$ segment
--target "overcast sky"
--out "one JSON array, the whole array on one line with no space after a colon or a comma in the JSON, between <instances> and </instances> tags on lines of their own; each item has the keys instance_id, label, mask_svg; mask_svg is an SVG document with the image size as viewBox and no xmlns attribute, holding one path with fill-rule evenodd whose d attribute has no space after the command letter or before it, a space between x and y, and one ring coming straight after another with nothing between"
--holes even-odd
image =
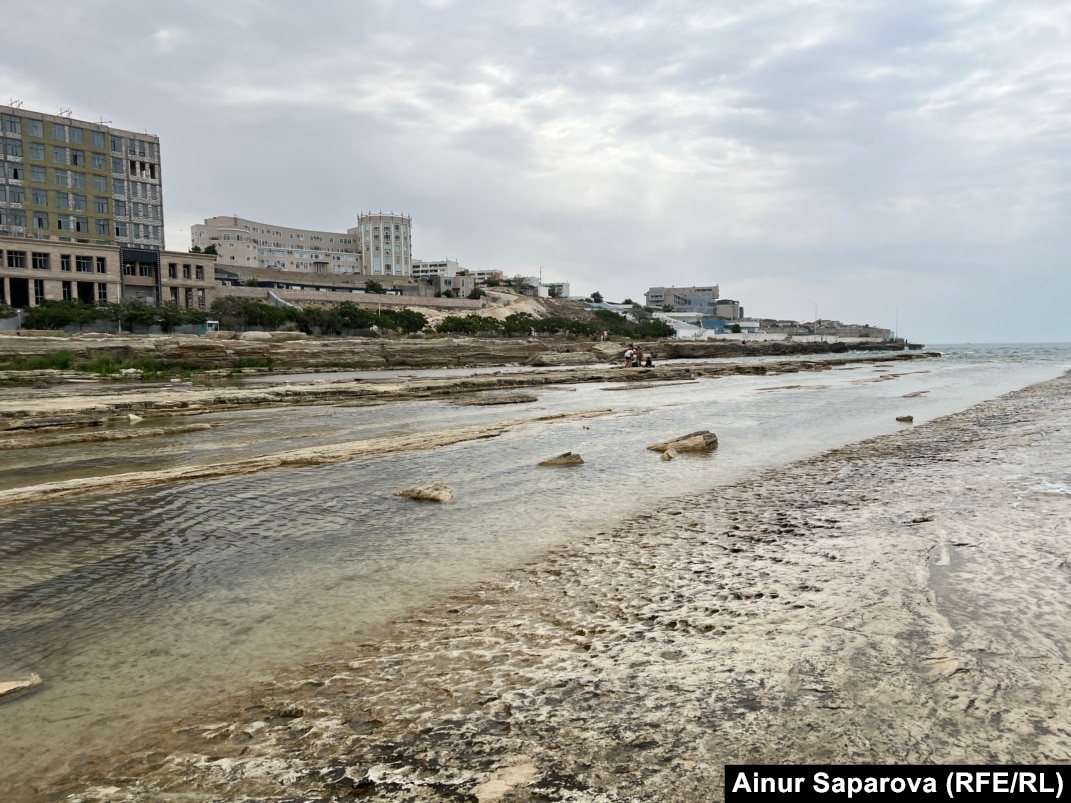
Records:
<instances>
[{"instance_id":1,"label":"overcast sky","mask_svg":"<svg viewBox=\"0 0 1071 803\"><path fill-rule=\"evenodd\" d=\"M5 36L0 58L0 92L31 107L160 135L168 248L188 249L191 224L225 213L281 225L344 231L363 210L403 211L413 216L413 256L420 259L452 258L469 267L570 282L574 295L599 290L610 300L636 299L651 285L717 285L753 316L810 320L816 317L886 326L922 342L1071 340L1071 4L1063 0L741 0L737 2L373 1L145 0L0 0Z\"/></svg>"}]
</instances>

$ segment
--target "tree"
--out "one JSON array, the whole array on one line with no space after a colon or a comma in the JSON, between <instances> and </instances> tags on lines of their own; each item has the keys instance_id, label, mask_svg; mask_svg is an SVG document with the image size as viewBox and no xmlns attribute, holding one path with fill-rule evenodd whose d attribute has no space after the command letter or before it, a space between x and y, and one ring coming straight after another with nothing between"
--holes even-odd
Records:
<instances>
[{"instance_id":1,"label":"tree","mask_svg":"<svg viewBox=\"0 0 1071 803\"><path fill-rule=\"evenodd\" d=\"M664 304L662 308L662 311L667 313L675 311L674 310L674 308L672 304Z\"/></svg>"},{"instance_id":2,"label":"tree","mask_svg":"<svg viewBox=\"0 0 1071 803\"><path fill-rule=\"evenodd\" d=\"M603 296L599 291L595 291L590 295L590 299L592 302L602 304L604 299Z\"/></svg>"},{"instance_id":3,"label":"tree","mask_svg":"<svg viewBox=\"0 0 1071 803\"><path fill-rule=\"evenodd\" d=\"M625 298L622 303L622 304L627 305L631 305L636 306L636 303L630 298Z\"/></svg>"},{"instance_id":4,"label":"tree","mask_svg":"<svg viewBox=\"0 0 1071 803\"><path fill-rule=\"evenodd\" d=\"M202 249L198 245L194 245L190 250L190 253L201 253Z\"/></svg>"},{"instance_id":5,"label":"tree","mask_svg":"<svg viewBox=\"0 0 1071 803\"><path fill-rule=\"evenodd\" d=\"M250 278L245 280L244 285L251 287L258 287L260 282L255 278Z\"/></svg>"},{"instance_id":6,"label":"tree","mask_svg":"<svg viewBox=\"0 0 1071 803\"><path fill-rule=\"evenodd\" d=\"M204 249L203 253L213 255L218 255L217 246L214 244L210 244Z\"/></svg>"},{"instance_id":7,"label":"tree","mask_svg":"<svg viewBox=\"0 0 1071 803\"><path fill-rule=\"evenodd\" d=\"M365 292L372 294L386 294L386 290L382 283L375 280L367 280L365 284Z\"/></svg>"},{"instance_id":8,"label":"tree","mask_svg":"<svg viewBox=\"0 0 1071 803\"><path fill-rule=\"evenodd\" d=\"M730 329L731 333L738 334L742 332L741 328L739 324L733 323Z\"/></svg>"},{"instance_id":9,"label":"tree","mask_svg":"<svg viewBox=\"0 0 1071 803\"><path fill-rule=\"evenodd\" d=\"M477 300L485 296L486 296L486 292L481 288L475 286L472 291L467 295L467 298L473 300Z\"/></svg>"}]
</instances>

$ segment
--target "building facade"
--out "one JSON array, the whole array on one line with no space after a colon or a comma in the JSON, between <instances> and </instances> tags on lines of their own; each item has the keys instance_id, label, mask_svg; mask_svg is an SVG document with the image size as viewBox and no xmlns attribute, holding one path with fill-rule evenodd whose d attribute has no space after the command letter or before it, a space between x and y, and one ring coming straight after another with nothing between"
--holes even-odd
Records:
<instances>
[{"instance_id":1,"label":"building facade","mask_svg":"<svg viewBox=\"0 0 1071 803\"><path fill-rule=\"evenodd\" d=\"M88 245L115 246L161 250L164 246L162 176L159 138L153 135L114 128L104 123L95 123L8 106L0 108L0 236L19 236Z\"/></svg>"},{"instance_id":2,"label":"building facade","mask_svg":"<svg viewBox=\"0 0 1071 803\"><path fill-rule=\"evenodd\" d=\"M409 215L389 213L362 213L359 217L357 226L347 231L356 238L363 274L371 276L410 276L412 272L412 219Z\"/></svg>"},{"instance_id":3,"label":"building facade","mask_svg":"<svg viewBox=\"0 0 1071 803\"><path fill-rule=\"evenodd\" d=\"M142 249L20 237L0 237L0 301L16 308L33 307L45 301L118 302L125 298L134 297L154 305L171 301L184 308L206 309L214 279L215 258L210 255Z\"/></svg>"},{"instance_id":4,"label":"building facade","mask_svg":"<svg viewBox=\"0 0 1071 803\"><path fill-rule=\"evenodd\" d=\"M349 233L304 229L268 224L232 216L216 216L191 226L191 246L203 250L210 246L215 246L221 267L234 268L259 268L306 273L360 274L361 270L355 235Z\"/></svg>"},{"instance_id":5,"label":"building facade","mask_svg":"<svg viewBox=\"0 0 1071 803\"><path fill-rule=\"evenodd\" d=\"M715 306L719 296L719 285L702 287L651 287L645 294L646 305L655 309L663 309L667 307L676 312L694 312L706 315L714 315Z\"/></svg>"}]
</instances>

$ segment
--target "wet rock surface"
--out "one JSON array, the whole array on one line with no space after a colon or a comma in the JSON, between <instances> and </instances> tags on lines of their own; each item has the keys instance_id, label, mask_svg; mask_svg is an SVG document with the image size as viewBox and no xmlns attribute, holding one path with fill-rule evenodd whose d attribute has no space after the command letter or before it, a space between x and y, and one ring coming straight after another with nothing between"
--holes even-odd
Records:
<instances>
[{"instance_id":1,"label":"wet rock surface","mask_svg":"<svg viewBox=\"0 0 1071 803\"><path fill-rule=\"evenodd\" d=\"M73 767L67 779L26 790L25 800L71 792L71 802L179 799L186 801L440 800L701 801L720 799L725 763L1055 763L1071 761L1070 604L1066 594L1070 514L1065 499L1031 491L1031 481L1051 470L1040 454L1071 454L1071 381L1065 376L923 425L853 445L708 493L683 497L428 608L335 656L221 702Z\"/></svg>"},{"instance_id":2,"label":"wet rock surface","mask_svg":"<svg viewBox=\"0 0 1071 803\"><path fill-rule=\"evenodd\" d=\"M582 465L584 462L580 454L571 452L567 452L545 460L538 463L539 466L548 467L571 466Z\"/></svg>"},{"instance_id":3,"label":"wet rock surface","mask_svg":"<svg viewBox=\"0 0 1071 803\"><path fill-rule=\"evenodd\" d=\"M451 501L453 497L453 490L444 483L436 481L417 485L396 491L394 495L421 501L429 501L442 503Z\"/></svg>"}]
</instances>

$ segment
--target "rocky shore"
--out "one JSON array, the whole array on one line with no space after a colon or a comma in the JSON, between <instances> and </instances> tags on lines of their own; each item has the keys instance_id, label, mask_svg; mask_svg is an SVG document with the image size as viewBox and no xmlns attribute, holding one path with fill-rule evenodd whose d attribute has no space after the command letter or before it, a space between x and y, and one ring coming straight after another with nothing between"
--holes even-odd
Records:
<instances>
[{"instance_id":1,"label":"rocky shore","mask_svg":"<svg viewBox=\"0 0 1071 803\"><path fill-rule=\"evenodd\" d=\"M370 369L458 367L518 364L560 364L591 365L618 359L626 347L623 343L541 338L472 338L416 337L404 339L384 338L311 338L299 333L244 333L221 332L202 336L88 335L59 336L0 334L0 365L66 350L78 360L110 359L116 362L146 357L195 369L227 369L245 362L271 362L276 369ZM869 351L905 351L901 343L807 343L788 341L749 343L722 341L693 342L661 341L642 345L646 353L652 353L659 359L798 355L842 353L849 349Z\"/></svg>"},{"instance_id":2,"label":"rocky shore","mask_svg":"<svg viewBox=\"0 0 1071 803\"><path fill-rule=\"evenodd\" d=\"M66 778L32 781L14 800L127 801L440 800L719 801L725 763L1054 763L1071 761L1071 666L1067 661L1071 607L1066 595L1070 509L1054 478L1071 473L1071 378L1064 376L922 425L836 450L716 491L680 498L415 614L338 655L219 703L67 768Z\"/></svg>"},{"instance_id":3,"label":"rocky shore","mask_svg":"<svg viewBox=\"0 0 1071 803\"><path fill-rule=\"evenodd\" d=\"M791 359L763 362L715 363L690 363L681 359L650 369L630 369L602 366L495 373L446 378L409 377L332 381L327 373L322 381L271 385L241 385L233 381L222 384L196 383L188 381L152 382L131 377L120 379L90 379L84 374L44 371L25 381L0 386L0 449L3 437L68 429L126 424L131 415L158 423L162 419L235 409L300 404L351 403L373 404L394 401L500 392L541 386L599 382L670 382L706 377L746 374L758 375L827 370L845 362L892 363L940 355L926 352L899 352L887 354L853 355L819 360Z\"/></svg>"}]
</instances>

